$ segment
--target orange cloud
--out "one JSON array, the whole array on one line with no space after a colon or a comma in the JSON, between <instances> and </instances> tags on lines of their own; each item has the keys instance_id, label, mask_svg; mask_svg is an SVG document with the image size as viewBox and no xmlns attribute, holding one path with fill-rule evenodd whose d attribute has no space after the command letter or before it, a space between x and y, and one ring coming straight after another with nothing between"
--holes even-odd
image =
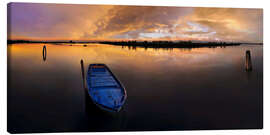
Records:
<instances>
[{"instance_id":1,"label":"orange cloud","mask_svg":"<svg viewBox=\"0 0 270 135\"><path fill-rule=\"evenodd\" d=\"M232 41L255 42L262 42L263 38L263 13L262 9L219 8L196 8L182 7L128 6L102 5L79 5L57 4L46 4L14 3L9 6L9 39L20 38L25 38L47 40L128 40L132 39L139 40L217 40Z\"/></svg>"}]
</instances>

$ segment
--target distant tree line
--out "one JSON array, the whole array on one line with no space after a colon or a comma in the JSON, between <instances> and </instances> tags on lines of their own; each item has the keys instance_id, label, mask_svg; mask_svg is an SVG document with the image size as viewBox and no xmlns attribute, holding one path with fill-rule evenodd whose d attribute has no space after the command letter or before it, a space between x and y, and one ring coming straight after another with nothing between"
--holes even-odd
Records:
<instances>
[{"instance_id":1,"label":"distant tree line","mask_svg":"<svg viewBox=\"0 0 270 135\"><path fill-rule=\"evenodd\" d=\"M209 47L226 46L236 46L241 44L242 43L230 42L201 42L183 41L140 41L142 42L134 41L105 41L101 42L98 42L104 44L109 44L123 46L136 46L140 47L157 48L188 48L205 47Z\"/></svg>"},{"instance_id":2,"label":"distant tree line","mask_svg":"<svg viewBox=\"0 0 270 135\"><path fill-rule=\"evenodd\" d=\"M67 41L40 41L22 40L8 40L8 44L21 43L60 43L58 44L65 43L73 44L80 43L97 43L114 45L123 46L135 47L154 48L189 48L208 47L217 47L222 46L220 47L231 46L236 46L244 43L234 42L204 42L196 41L198 42L190 41L138 41L134 40L130 41L71 41L73 40Z\"/></svg>"}]
</instances>

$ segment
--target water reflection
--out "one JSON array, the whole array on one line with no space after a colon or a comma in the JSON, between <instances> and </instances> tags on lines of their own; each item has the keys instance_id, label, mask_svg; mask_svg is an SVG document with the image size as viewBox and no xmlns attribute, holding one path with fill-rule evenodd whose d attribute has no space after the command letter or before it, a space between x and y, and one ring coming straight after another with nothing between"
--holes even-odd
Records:
<instances>
[{"instance_id":1,"label":"water reflection","mask_svg":"<svg viewBox=\"0 0 270 135\"><path fill-rule=\"evenodd\" d=\"M44 44L15 44L8 47L8 115L8 129L17 132L25 132L29 131L33 132L80 131L117 131L122 130L126 131L135 130L163 130L241 128L262 128L262 113L263 63L262 46L240 46L221 48L164 49L144 48L138 47L134 49L127 47L93 44L88 44L86 48L81 45L46 45L50 52L50 60L45 62L40 56L40 50L44 48ZM103 112L93 104L88 94L85 80L86 76L85 66L93 63L106 63L114 72L124 85L130 95L121 111L115 115ZM245 51L249 49L252 53L252 63L253 69L250 75L244 70L245 66Z\"/></svg>"},{"instance_id":2,"label":"water reflection","mask_svg":"<svg viewBox=\"0 0 270 135\"><path fill-rule=\"evenodd\" d=\"M148 48L152 49L156 51L160 50L173 51L174 49L183 50L191 51L193 49L199 49L197 48L181 48L165 47L150 47L144 46L144 47L128 45L121 45L122 50L123 49L128 48L128 50L135 50L135 52L137 48L144 48L144 49L146 52ZM223 45L219 46L213 46L201 47L204 48L214 48L212 49L217 48L226 48L226 46L222 46ZM236 47L234 46L229 46L232 47Z\"/></svg>"},{"instance_id":3,"label":"water reflection","mask_svg":"<svg viewBox=\"0 0 270 135\"><path fill-rule=\"evenodd\" d=\"M161 51L159 50L173 52L174 50L178 50L182 52L191 51L193 50L191 49L195 49L196 51L196 48L152 48L144 47L130 46L123 46L120 48L125 49L127 48L128 50L132 50L136 51L138 47L140 50L143 49L146 51L149 49L155 51ZM218 48L216 47L207 47L210 48ZM222 47L222 46L219 48L224 48L226 47Z\"/></svg>"}]
</instances>

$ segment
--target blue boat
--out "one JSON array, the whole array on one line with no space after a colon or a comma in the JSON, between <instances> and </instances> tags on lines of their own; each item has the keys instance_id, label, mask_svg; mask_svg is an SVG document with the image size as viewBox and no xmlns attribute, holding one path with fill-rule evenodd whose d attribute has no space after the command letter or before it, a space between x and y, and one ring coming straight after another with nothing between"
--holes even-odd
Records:
<instances>
[{"instance_id":1,"label":"blue boat","mask_svg":"<svg viewBox=\"0 0 270 135\"><path fill-rule=\"evenodd\" d=\"M90 64L88 69L87 78L88 92L92 100L96 105L104 110L109 111L117 112L121 109L124 104L127 97L126 91L122 84L121 83L115 76L108 67L104 64Z\"/></svg>"}]
</instances>

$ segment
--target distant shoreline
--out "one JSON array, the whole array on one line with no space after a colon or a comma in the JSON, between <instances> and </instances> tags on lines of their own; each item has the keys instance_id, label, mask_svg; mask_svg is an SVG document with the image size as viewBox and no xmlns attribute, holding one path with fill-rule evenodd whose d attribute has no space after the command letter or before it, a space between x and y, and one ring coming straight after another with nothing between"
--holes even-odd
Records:
<instances>
[{"instance_id":1,"label":"distant shoreline","mask_svg":"<svg viewBox=\"0 0 270 135\"><path fill-rule=\"evenodd\" d=\"M112 45L121 46L135 47L152 48L190 48L209 47L217 47L234 46L238 46L242 44L262 45L264 44L262 43L250 43L230 42L202 42L182 41L38 41L20 40L8 40L7 42L8 44L27 43L40 43L49 44L47 43L56 44L61 44L65 43L70 44L77 44L96 43Z\"/></svg>"},{"instance_id":2,"label":"distant shoreline","mask_svg":"<svg viewBox=\"0 0 270 135\"><path fill-rule=\"evenodd\" d=\"M145 42L136 42L132 41L128 42L112 42L106 41L104 42L99 42L102 44L107 44L121 46L135 47L152 48L191 48L208 47L215 47L222 46L220 47L231 46L237 46L242 44L240 43L234 43L216 42L206 42L208 43L198 42L196 43L188 41L175 42L167 41L163 41Z\"/></svg>"}]
</instances>

